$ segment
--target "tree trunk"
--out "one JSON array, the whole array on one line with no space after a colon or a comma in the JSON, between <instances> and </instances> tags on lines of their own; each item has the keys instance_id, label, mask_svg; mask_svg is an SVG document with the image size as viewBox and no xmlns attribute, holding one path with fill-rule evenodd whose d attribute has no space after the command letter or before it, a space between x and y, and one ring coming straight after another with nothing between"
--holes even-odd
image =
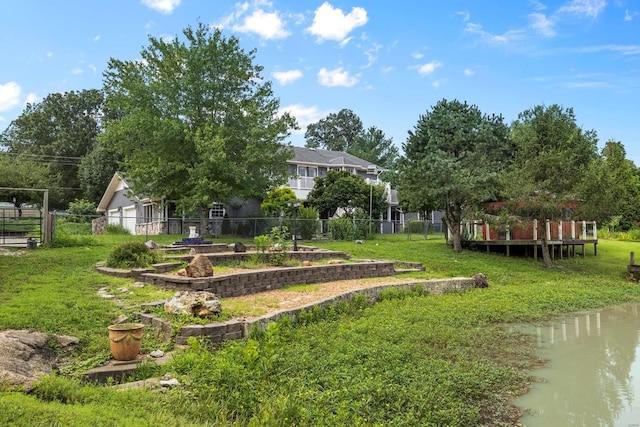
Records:
<instances>
[{"instance_id":1,"label":"tree trunk","mask_svg":"<svg viewBox=\"0 0 640 427\"><path fill-rule=\"evenodd\" d=\"M547 269L553 268L553 266L550 255L548 242L546 236L542 239L542 243L541 247L543 260L544 264Z\"/></svg>"},{"instance_id":2,"label":"tree trunk","mask_svg":"<svg viewBox=\"0 0 640 427\"><path fill-rule=\"evenodd\" d=\"M458 253L462 252L461 236L460 227L460 225L452 227L453 247L454 253Z\"/></svg>"}]
</instances>

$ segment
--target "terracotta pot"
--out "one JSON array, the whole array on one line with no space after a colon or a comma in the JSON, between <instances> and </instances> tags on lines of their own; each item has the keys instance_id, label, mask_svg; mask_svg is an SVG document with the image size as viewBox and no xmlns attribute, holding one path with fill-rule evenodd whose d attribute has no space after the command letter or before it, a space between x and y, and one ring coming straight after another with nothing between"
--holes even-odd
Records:
<instances>
[{"instance_id":1,"label":"terracotta pot","mask_svg":"<svg viewBox=\"0 0 640 427\"><path fill-rule=\"evenodd\" d=\"M109 332L110 346L114 359L121 361L135 360L140 350L144 324L138 323L123 323L121 324L110 325L108 328Z\"/></svg>"}]
</instances>

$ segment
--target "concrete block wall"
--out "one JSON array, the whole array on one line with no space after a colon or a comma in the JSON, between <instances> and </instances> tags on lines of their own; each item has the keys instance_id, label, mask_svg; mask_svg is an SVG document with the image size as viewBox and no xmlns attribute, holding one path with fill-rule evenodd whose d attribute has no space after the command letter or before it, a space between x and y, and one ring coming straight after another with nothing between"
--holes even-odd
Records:
<instances>
[{"instance_id":1,"label":"concrete block wall","mask_svg":"<svg viewBox=\"0 0 640 427\"><path fill-rule=\"evenodd\" d=\"M388 288L411 290L421 285L426 292L437 294L449 292L469 290L478 287L474 278L460 278L439 279L396 285L382 285L370 288L350 291L302 306L294 309L282 310L258 317L249 319L239 320L234 319L223 322L213 322L208 324L183 326L176 337L175 345L186 345L189 337L204 338L216 343L231 339L241 339L248 338L252 330L263 331L269 323L287 317L295 322L302 311L310 310L317 306L324 308L342 301L349 301L359 295L364 295L368 303L372 304L379 300L380 293ZM161 327L166 340L170 339L171 326L167 322L148 314L140 314L140 322L157 327ZM169 331L168 339L166 331Z\"/></svg>"},{"instance_id":2,"label":"concrete block wall","mask_svg":"<svg viewBox=\"0 0 640 427\"><path fill-rule=\"evenodd\" d=\"M281 288L287 285L300 284L310 284L340 280L347 280L391 276L394 272L394 263L387 261L376 261L363 263L345 264L332 264L303 267L293 267L265 270L261 270L202 278L193 278L153 273L144 273L139 276L138 280L157 286L179 290L204 291L212 292L222 298L252 294Z\"/></svg>"}]
</instances>

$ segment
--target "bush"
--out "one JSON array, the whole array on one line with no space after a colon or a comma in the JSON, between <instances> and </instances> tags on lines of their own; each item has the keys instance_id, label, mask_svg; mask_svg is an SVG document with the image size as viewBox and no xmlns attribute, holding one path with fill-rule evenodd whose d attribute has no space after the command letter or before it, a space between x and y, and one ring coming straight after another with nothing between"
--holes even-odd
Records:
<instances>
[{"instance_id":1,"label":"bush","mask_svg":"<svg viewBox=\"0 0 640 427\"><path fill-rule=\"evenodd\" d=\"M106 262L107 267L116 268L123 268L127 269L134 268L144 268L148 267L152 264L160 261L160 257L156 253L146 246L144 242L127 242L117 247L109 256Z\"/></svg>"},{"instance_id":2,"label":"bush","mask_svg":"<svg viewBox=\"0 0 640 427\"><path fill-rule=\"evenodd\" d=\"M318 210L312 207L300 207L299 210L297 219L298 219L297 225L298 231L303 240L310 240L315 236L319 229L319 220L318 222L319 215Z\"/></svg>"},{"instance_id":3,"label":"bush","mask_svg":"<svg viewBox=\"0 0 640 427\"><path fill-rule=\"evenodd\" d=\"M77 199L74 201L69 203L68 210L67 208L66 212L69 216L66 221L73 222L90 222L92 218L96 216L96 207L94 203L90 201L83 199Z\"/></svg>"},{"instance_id":4,"label":"bush","mask_svg":"<svg viewBox=\"0 0 640 427\"><path fill-rule=\"evenodd\" d=\"M353 240L355 235L354 232L354 228L351 218L342 217L340 218L334 218L329 221L329 232L332 240Z\"/></svg>"}]
</instances>

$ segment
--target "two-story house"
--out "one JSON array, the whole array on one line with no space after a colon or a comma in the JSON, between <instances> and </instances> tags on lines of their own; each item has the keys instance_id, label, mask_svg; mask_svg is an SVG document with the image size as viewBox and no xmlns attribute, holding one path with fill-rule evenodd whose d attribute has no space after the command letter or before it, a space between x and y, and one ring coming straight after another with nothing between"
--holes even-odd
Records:
<instances>
[{"instance_id":1,"label":"two-story house","mask_svg":"<svg viewBox=\"0 0 640 427\"><path fill-rule=\"evenodd\" d=\"M387 211L383 216L382 232L391 233L398 231L406 218L399 207L397 194L388 183L379 182L379 173L384 169L345 152L299 147L293 147L294 157L288 161L290 176L288 184L300 200L304 201L314 186L315 178L326 176L327 172L333 170L345 170L361 176L371 185L384 185L389 203ZM175 203L161 199L132 194L125 178L120 173L115 173L98 206L98 212L103 213L108 224L119 224L130 230L134 234L181 234L196 218L186 218L176 211ZM228 204L216 203L212 205L208 215L211 220L226 218L247 218L260 216L260 200L236 200Z\"/></svg>"}]
</instances>

